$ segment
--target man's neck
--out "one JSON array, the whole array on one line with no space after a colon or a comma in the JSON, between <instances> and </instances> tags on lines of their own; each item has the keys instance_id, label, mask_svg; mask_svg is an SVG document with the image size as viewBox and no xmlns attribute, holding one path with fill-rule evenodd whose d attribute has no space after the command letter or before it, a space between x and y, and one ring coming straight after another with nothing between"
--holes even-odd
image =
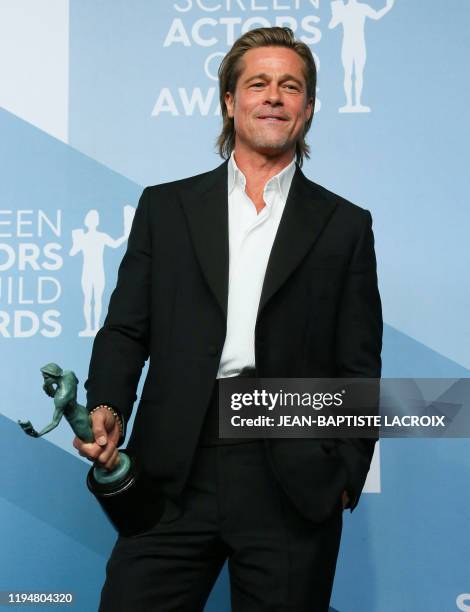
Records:
<instances>
[{"instance_id":1,"label":"man's neck","mask_svg":"<svg viewBox=\"0 0 470 612\"><path fill-rule=\"evenodd\" d=\"M234 149L234 155L237 166L244 175L246 179L247 185L257 185L262 184L264 186L268 180L280 172L292 162L295 154L295 149L284 152L277 156L267 156L251 150L246 150L242 147L236 145Z\"/></svg>"},{"instance_id":2,"label":"man's neck","mask_svg":"<svg viewBox=\"0 0 470 612\"><path fill-rule=\"evenodd\" d=\"M242 147L236 145L234 149L234 157L237 166L244 175L246 180L245 191L254 203L258 213L261 211L264 206L263 196L264 188L269 179L279 173L292 162L295 153L295 149L284 152L278 156L267 156L251 150L246 150Z\"/></svg>"}]
</instances>

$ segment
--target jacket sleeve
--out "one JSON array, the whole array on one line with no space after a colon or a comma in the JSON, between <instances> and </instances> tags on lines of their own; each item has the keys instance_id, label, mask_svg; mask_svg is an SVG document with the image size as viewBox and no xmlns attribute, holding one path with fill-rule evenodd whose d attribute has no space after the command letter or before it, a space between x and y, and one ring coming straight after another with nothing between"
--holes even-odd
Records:
<instances>
[{"instance_id":1,"label":"jacket sleeve","mask_svg":"<svg viewBox=\"0 0 470 612\"><path fill-rule=\"evenodd\" d=\"M151 262L151 237L148 207L149 188L145 188L140 198L134 217L125 253L118 270L117 284L111 296L108 311L103 325L94 340L89 368L88 377L84 385L87 392L87 411L91 410L99 404L111 405L121 416L124 428L130 418L142 369L149 355ZM123 442L123 436L119 442Z\"/></svg>"},{"instance_id":2,"label":"jacket sleeve","mask_svg":"<svg viewBox=\"0 0 470 612\"><path fill-rule=\"evenodd\" d=\"M351 260L339 310L337 329L336 352L339 378L368 378L381 379L381 357L383 325L381 303L378 286L371 213L365 210L363 227ZM338 438L338 451L343 459L349 475L347 489L350 499L350 512L356 507L368 473L377 438Z\"/></svg>"}]
</instances>

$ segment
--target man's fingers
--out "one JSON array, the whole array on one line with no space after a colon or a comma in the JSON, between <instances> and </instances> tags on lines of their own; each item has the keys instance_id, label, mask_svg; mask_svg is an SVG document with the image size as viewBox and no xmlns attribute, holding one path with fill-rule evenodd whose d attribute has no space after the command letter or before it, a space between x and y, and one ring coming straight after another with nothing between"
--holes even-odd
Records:
<instances>
[{"instance_id":1,"label":"man's fingers","mask_svg":"<svg viewBox=\"0 0 470 612\"><path fill-rule=\"evenodd\" d=\"M106 445L107 441L107 435L104 420L104 416L101 412L97 412L97 413L93 415L92 422L92 428L95 440L98 445L102 446Z\"/></svg>"},{"instance_id":2,"label":"man's fingers","mask_svg":"<svg viewBox=\"0 0 470 612\"><path fill-rule=\"evenodd\" d=\"M96 411L91 415L92 419L92 429L95 440L93 443L85 443L77 437L73 440L73 445L78 451L80 455L92 461L96 461L101 466L105 466L110 462L116 463L117 452L113 457L120 435L119 426L113 414L105 408Z\"/></svg>"},{"instance_id":3,"label":"man's fingers","mask_svg":"<svg viewBox=\"0 0 470 612\"><path fill-rule=\"evenodd\" d=\"M75 437L73 441L73 446L78 450L80 455L94 460L95 456L102 452L102 448L94 443L87 443L83 442L79 437Z\"/></svg>"},{"instance_id":4,"label":"man's fingers","mask_svg":"<svg viewBox=\"0 0 470 612\"><path fill-rule=\"evenodd\" d=\"M73 441L73 445L78 451L80 455L92 461L96 461L103 452L103 447L102 447L95 443L83 443L80 439L76 437Z\"/></svg>"},{"instance_id":5,"label":"man's fingers","mask_svg":"<svg viewBox=\"0 0 470 612\"><path fill-rule=\"evenodd\" d=\"M101 452L97 458L97 460L101 466L105 466L112 457L116 450L116 445L114 444L110 441L106 446L104 450L100 448Z\"/></svg>"},{"instance_id":6,"label":"man's fingers","mask_svg":"<svg viewBox=\"0 0 470 612\"><path fill-rule=\"evenodd\" d=\"M119 463L119 456L118 451L119 450L115 449L110 458L104 465L105 469L110 470L114 469Z\"/></svg>"},{"instance_id":7,"label":"man's fingers","mask_svg":"<svg viewBox=\"0 0 470 612\"><path fill-rule=\"evenodd\" d=\"M83 445L79 451L79 455L83 456L92 461L96 461L102 451L102 447L98 445L93 443L94 444L87 444Z\"/></svg>"}]
</instances>

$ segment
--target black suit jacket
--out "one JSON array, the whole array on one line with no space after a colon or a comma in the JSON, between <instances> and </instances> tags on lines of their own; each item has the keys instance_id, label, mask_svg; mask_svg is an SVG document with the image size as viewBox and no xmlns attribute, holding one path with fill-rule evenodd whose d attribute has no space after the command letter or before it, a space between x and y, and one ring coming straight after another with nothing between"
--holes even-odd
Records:
<instances>
[{"instance_id":1,"label":"black suit jacket","mask_svg":"<svg viewBox=\"0 0 470 612\"><path fill-rule=\"evenodd\" d=\"M105 322L95 337L87 382L87 409L104 402L118 409L126 422L130 418L143 365L150 356L150 363L128 448L135 453L170 498L177 501L186 481L216 377L226 332L229 262L227 168L226 161L215 170L183 180L145 188L138 203L126 251L119 268L117 284L113 292ZM381 377L382 320L370 213L308 180L297 166L266 270L255 328L255 354L258 377ZM337 507L343 489L349 490L352 510L357 504L370 465L375 441L368 439L265 439L266 451L279 481L301 513L319 523Z\"/></svg>"}]
</instances>

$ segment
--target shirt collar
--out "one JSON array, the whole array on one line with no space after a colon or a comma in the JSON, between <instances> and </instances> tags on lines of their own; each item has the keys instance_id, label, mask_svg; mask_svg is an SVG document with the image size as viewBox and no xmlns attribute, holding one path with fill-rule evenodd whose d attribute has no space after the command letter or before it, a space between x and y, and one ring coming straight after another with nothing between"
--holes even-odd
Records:
<instances>
[{"instance_id":1,"label":"shirt collar","mask_svg":"<svg viewBox=\"0 0 470 612\"><path fill-rule=\"evenodd\" d=\"M271 188L275 190L280 194L284 201L287 199L288 194L295 171L295 156L290 163L277 174L269 179L265 186L264 191ZM246 179L244 175L237 165L234 156L233 150L228 163L228 194L230 194L237 184L244 190L246 183Z\"/></svg>"}]
</instances>

